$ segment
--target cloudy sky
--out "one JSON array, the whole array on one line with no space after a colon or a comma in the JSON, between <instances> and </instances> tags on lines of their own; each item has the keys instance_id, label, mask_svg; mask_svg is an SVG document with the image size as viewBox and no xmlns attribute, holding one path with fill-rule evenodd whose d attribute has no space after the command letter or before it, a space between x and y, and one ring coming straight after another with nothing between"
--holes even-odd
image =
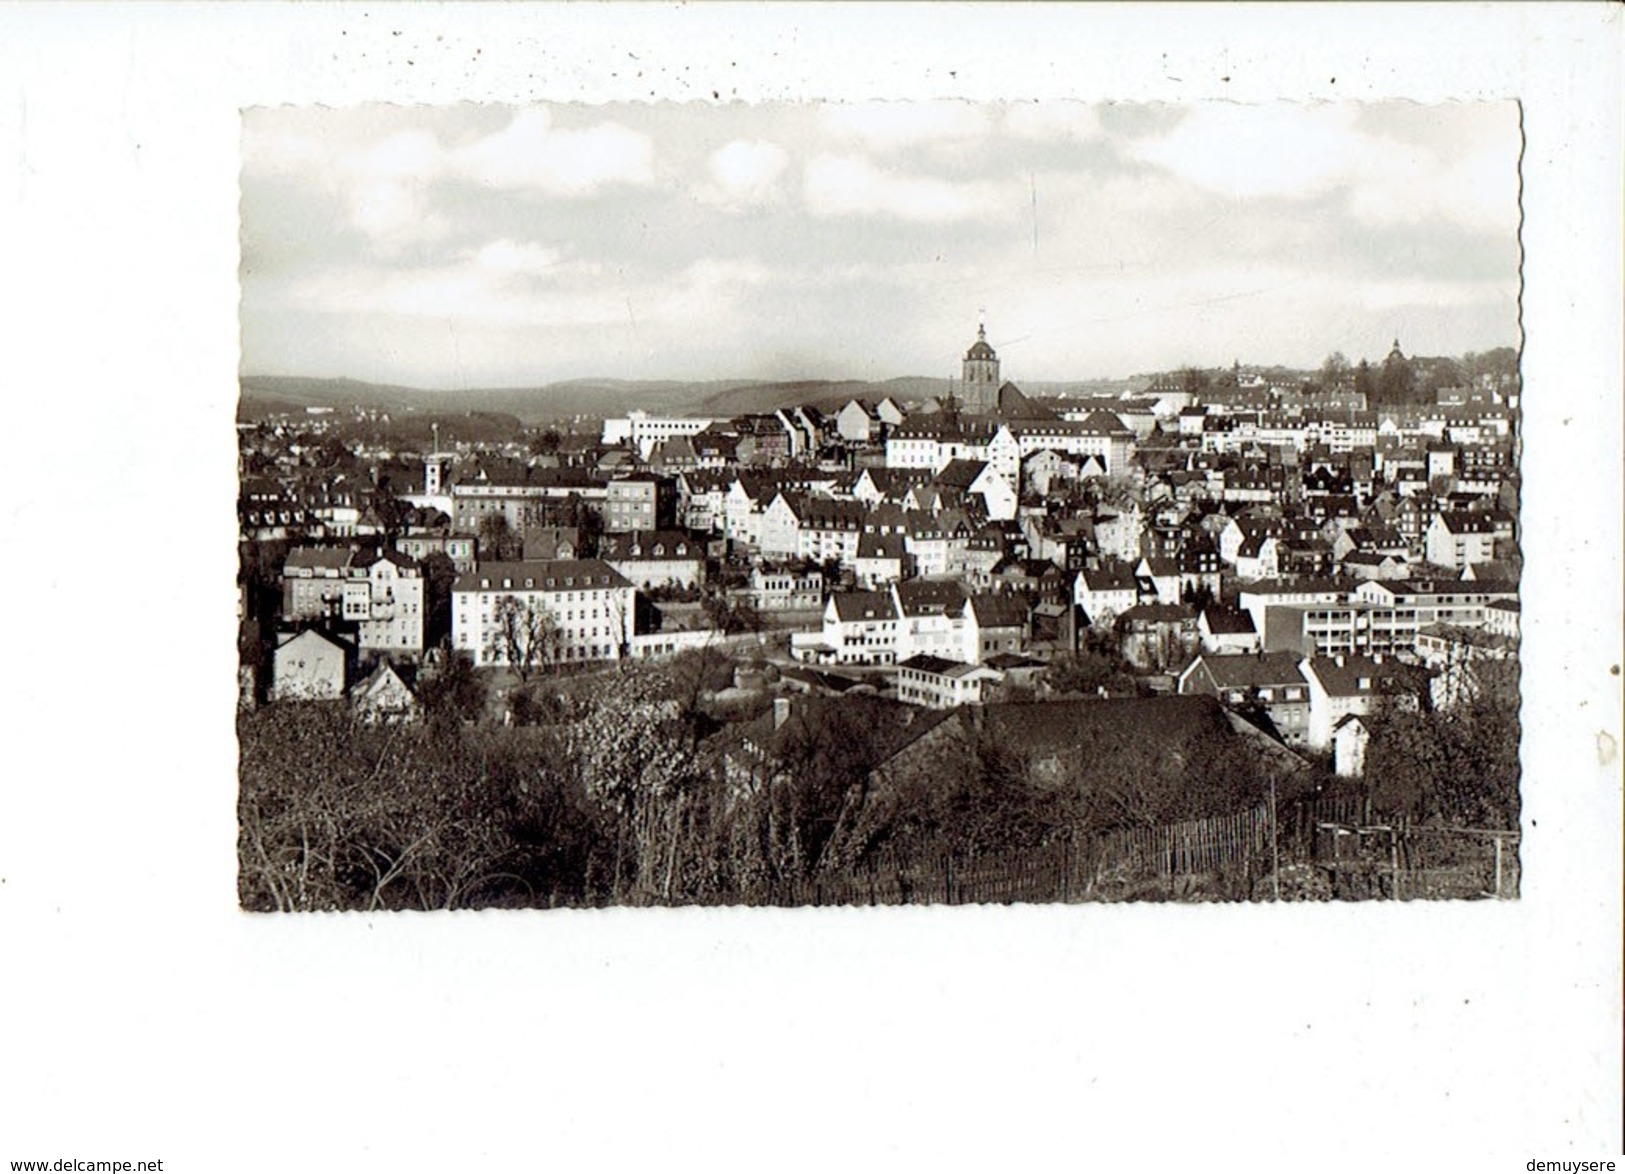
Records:
<instances>
[{"instance_id":1,"label":"cloudy sky","mask_svg":"<svg viewBox=\"0 0 1625 1174\"><path fill-rule=\"evenodd\" d=\"M275 108L244 113L242 193L242 371L347 377L441 388L530 384L568 378L880 378L953 373L982 315L1010 379L1083 379L1232 361L1316 365L1333 349L1378 359L1397 334L1409 353L1455 353L1517 343L1518 112L1514 104L1194 106L912 103L861 105L666 105Z\"/></svg>"}]
</instances>

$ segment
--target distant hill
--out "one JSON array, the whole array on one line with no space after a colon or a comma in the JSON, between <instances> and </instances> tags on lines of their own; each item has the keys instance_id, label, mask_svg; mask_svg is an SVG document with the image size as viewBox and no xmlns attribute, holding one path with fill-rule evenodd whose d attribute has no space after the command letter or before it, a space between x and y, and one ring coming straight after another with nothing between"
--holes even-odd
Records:
<instances>
[{"instance_id":1,"label":"distant hill","mask_svg":"<svg viewBox=\"0 0 1625 1174\"><path fill-rule=\"evenodd\" d=\"M803 380L746 384L725 389L697 403L692 409L694 414L724 417L748 413L762 413L809 404L833 412L854 398L876 402L888 396L899 402L917 401L946 393L946 380L918 377L900 377L884 381L857 381Z\"/></svg>"},{"instance_id":2,"label":"distant hill","mask_svg":"<svg viewBox=\"0 0 1625 1174\"><path fill-rule=\"evenodd\" d=\"M247 375L240 379L239 419L250 420L311 407L325 407L341 411L356 407L383 410L394 416L413 413L438 414L492 413L516 417L526 425L577 415L601 417L624 414L634 407L663 412L688 410L695 402L747 381L684 382L583 379L526 388L491 388L439 391L351 380Z\"/></svg>"},{"instance_id":3,"label":"distant hill","mask_svg":"<svg viewBox=\"0 0 1625 1174\"><path fill-rule=\"evenodd\" d=\"M493 412L443 413L391 412L389 423L368 419L343 419L336 432L343 440L427 449L437 435L441 445L462 442L482 444L499 444L515 439L522 430L521 420L510 414Z\"/></svg>"},{"instance_id":4,"label":"distant hill","mask_svg":"<svg viewBox=\"0 0 1625 1174\"><path fill-rule=\"evenodd\" d=\"M240 379L239 420L252 421L314 407L344 412L357 407L389 412L393 428L427 433L430 419L464 418L471 414L517 418L524 427L576 416L597 418L622 415L637 407L650 412L726 417L809 404L831 412L854 398L875 402L888 396L905 405L944 395L949 388L946 379L908 376L881 381L838 380L753 381L727 380L694 382L650 380L578 379L525 388L496 388L438 391L345 379L249 376ZM1122 392L1127 384L1098 381L1017 383L1029 394L1059 397ZM461 431L484 431L475 425Z\"/></svg>"}]
</instances>

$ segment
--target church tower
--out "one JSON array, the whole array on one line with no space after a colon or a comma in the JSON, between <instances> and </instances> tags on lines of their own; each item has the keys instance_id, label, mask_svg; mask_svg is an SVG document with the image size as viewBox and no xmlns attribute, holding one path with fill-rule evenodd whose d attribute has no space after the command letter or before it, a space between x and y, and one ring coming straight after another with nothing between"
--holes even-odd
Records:
<instances>
[{"instance_id":1,"label":"church tower","mask_svg":"<svg viewBox=\"0 0 1625 1174\"><path fill-rule=\"evenodd\" d=\"M966 352L962 366L962 407L969 414L986 414L995 411L1000 384L1000 365L995 351L986 341L985 324L979 324L977 341Z\"/></svg>"}]
</instances>

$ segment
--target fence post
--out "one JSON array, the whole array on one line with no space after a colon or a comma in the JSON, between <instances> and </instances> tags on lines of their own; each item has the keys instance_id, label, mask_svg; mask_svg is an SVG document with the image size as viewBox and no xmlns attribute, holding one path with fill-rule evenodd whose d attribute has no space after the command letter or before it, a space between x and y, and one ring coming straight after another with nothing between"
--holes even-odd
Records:
<instances>
[{"instance_id":1,"label":"fence post","mask_svg":"<svg viewBox=\"0 0 1625 1174\"><path fill-rule=\"evenodd\" d=\"M1278 903L1280 899L1279 872L1280 866L1277 809L1277 794L1276 781L1272 770L1270 777L1270 801L1269 814L1271 833L1272 859L1272 899Z\"/></svg>"},{"instance_id":2,"label":"fence post","mask_svg":"<svg viewBox=\"0 0 1625 1174\"><path fill-rule=\"evenodd\" d=\"M1400 900L1398 833L1397 826L1390 828L1390 856L1392 883L1392 899Z\"/></svg>"},{"instance_id":3,"label":"fence post","mask_svg":"<svg viewBox=\"0 0 1625 1174\"><path fill-rule=\"evenodd\" d=\"M1494 894L1496 899L1503 899L1503 837L1498 835L1494 838L1495 860L1495 885Z\"/></svg>"}]
</instances>

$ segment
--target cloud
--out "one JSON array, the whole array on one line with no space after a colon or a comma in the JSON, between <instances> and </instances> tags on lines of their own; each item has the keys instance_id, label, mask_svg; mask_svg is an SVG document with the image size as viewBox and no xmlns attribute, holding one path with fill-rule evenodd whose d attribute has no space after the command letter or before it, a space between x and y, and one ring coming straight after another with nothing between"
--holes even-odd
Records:
<instances>
[{"instance_id":1,"label":"cloud","mask_svg":"<svg viewBox=\"0 0 1625 1174\"><path fill-rule=\"evenodd\" d=\"M337 172L348 197L351 222L386 250L441 236L448 226L431 208L427 189L443 172L446 156L436 135L424 130L406 130L389 135L368 150L342 157Z\"/></svg>"},{"instance_id":2,"label":"cloud","mask_svg":"<svg viewBox=\"0 0 1625 1174\"><path fill-rule=\"evenodd\" d=\"M1015 103L1005 109L1002 129L1008 134L1026 140L1084 142L1102 138L1103 132L1098 112L1092 107L1082 103L1065 101Z\"/></svg>"},{"instance_id":3,"label":"cloud","mask_svg":"<svg viewBox=\"0 0 1625 1174\"><path fill-rule=\"evenodd\" d=\"M1506 301L1513 293L1501 283L1445 281L1416 277L1363 283L1353 292L1352 303L1369 310L1386 311L1411 307L1467 306Z\"/></svg>"},{"instance_id":4,"label":"cloud","mask_svg":"<svg viewBox=\"0 0 1625 1174\"><path fill-rule=\"evenodd\" d=\"M1360 108L1354 105L1316 106L1215 104L1194 109L1168 133L1134 144L1130 153L1209 192L1236 199L1261 198L1310 199L1339 189L1346 192L1346 209L1361 222L1378 226L1447 220L1475 229L1510 231L1517 225L1516 137L1507 133L1470 135L1474 150L1464 155L1452 143L1429 142L1360 129ZM1486 125L1506 118L1506 110L1485 105L1481 110L1455 111L1457 118L1476 116Z\"/></svg>"},{"instance_id":5,"label":"cloud","mask_svg":"<svg viewBox=\"0 0 1625 1174\"><path fill-rule=\"evenodd\" d=\"M373 148L358 155L352 169L355 173L373 178L423 182L433 178L444 164L444 153L437 137L426 130L408 130L389 135Z\"/></svg>"},{"instance_id":6,"label":"cloud","mask_svg":"<svg viewBox=\"0 0 1625 1174\"><path fill-rule=\"evenodd\" d=\"M531 189L554 195L580 196L610 184L647 184L654 178L654 150L651 138L611 120L578 130L556 130L546 109L529 108L518 111L507 127L455 152L449 161L453 170L469 181L510 189Z\"/></svg>"},{"instance_id":7,"label":"cloud","mask_svg":"<svg viewBox=\"0 0 1625 1174\"><path fill-rule=\"evenodd\" d=\"M561 250L538 244L517 242L504 238L486 244L475 253L474 261L482 269L500 275L536 275L553 269L562 262Z\"/></svg>"},{"instance_id":8,"label":"cloud","mask_svg":"<svg viewBox=\"0 0 1625 1174\"><path fill-rule=\"evenodd\" d=\"M994 204L993 194L986 185L947 182L936 178L888 173L862 157L819 155L806 163L804 193L808 210L819 216L882 215L906 220L939 223L963 220L986 213Z\"/></svg>"},{"instance_id":9,"label":"cloud","mask_svg":"<svg viewBox=\"0 0 1625 1174\"><path fill-rule=\"evenodd\" d=\"M979 137L987 134L992 124L988 109L965 103L927 102L881 102L852 105L830 105L821 110L821 124L827 134L838 138L859 140L871 148L889 150L930 143Z\"/></svg>"},{"instance_id":10,"label":"cloud","mask_svg":"<svg viewBox=\"0 0 1625 1174\"><path fill-rule=\"evenodd\" d=\"M386 179L363 183L353 187L349 194L351 222L378 243L407 244L403 238L437 234L433 231L440 221L430 215L422 191L415 186Z\"/></svg>"},{"instance_id":11,"label":"cloud","mask_svg":"<svg viewBox=\"0 0 1625 1174\"><path fill-rule=\"evenodd\" d=\"M1440 219L1455 221L1467 228L1511 234L1517 228L1519 180L1515 147L1510 143L1484 149L1449 164L1389 140L1372 140L1365 169L1351 183L1349 210L1362 221L1376 225L1412 225Z\"/></svg>"},{"instance_id":12,"label":"cloud","mask_svg":"<svg viewBox=\"0 0 1625 1174\"><path fill-rule=\"evenodd\" d=\"M1311 196L1346 177L1363 138L1353 128L1356 111L1352 106L1249 106L1225 103L1198 107L1166 134L1136 143L1130 150L1134 157L1161 167L1209 191L1230 197Z\"/></svg>"},{"instance_id":13,"label":"cloud","mask_svg":"<svg viewBox=\"0 0 1625 1174\"><path fill-rule=\"evenodd\" d=\"M707 171L711 184L701 194L715 203L730 204L761 203L772 199L780 193L780 180L788 165L789 154L776 143L753 140L735 139L712 153L707 163Z\"/></svg>"},{"instance_id":14,"label":"cloud","mask_svg":"<svg viewBox=\"0 0 1625 1174\"><path fill-rule=\"evenodd\" d=\"M1318 361L1332 348L1353 355L1398 333L1422 354L1481 349L1516 335L1516 106L1511 104L1200 107L1093 106L1053 102L833 107L765 104L707 109L630 104L603 108L289 108L245 114L243 142L243 328L245 368L294 372L319 352L323 370L431 384L465 383L469 363L500 382L576 374L731 376L821 368L891 374L934 371L960 354L984 304L1017 381L1149 370L1186 361Z\"/></svg>"}]
</instances>

